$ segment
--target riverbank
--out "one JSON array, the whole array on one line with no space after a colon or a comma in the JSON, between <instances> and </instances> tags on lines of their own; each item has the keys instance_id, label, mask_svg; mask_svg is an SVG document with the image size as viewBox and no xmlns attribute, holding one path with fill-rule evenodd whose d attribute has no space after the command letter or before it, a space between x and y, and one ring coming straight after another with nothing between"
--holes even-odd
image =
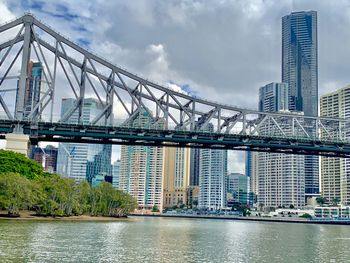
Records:
<instances>
[{"instance_id":1,"label":"riverbank","mask_svg":"<svg viewBox=\"0 0 350 263\"><path fill-rule=\"evenodd\" d=\"M114 221L127 220L130 218L126 217L119 217L91 216L87 215L73 216L66 217L40 216L34 215L32 212L28 211L21 211L19 217L15 217L7 216L7 212L0 211L0 220L30 220L51 221L55 220L60 221L110 221Z\"/></svg>"},{"instance_id":2,"label":"riverbank","mask_svg":"<svg viewBox=\"0 0 350 263\"><path fill-rule=\"evenodd\" d=\"M283 223L306 224L317 224L338 225L350 225L350 221L332 220L315 220L303 218L283 218L261 217L246 217L224 216L216 216L194 215L178 215L156 214L130 214L130 216L141 217L154 217L173 218L200 219L204 219L211 220L209 219L220 220L224 220L243 221L266 222Z\"/></svg>"}]
</instances>

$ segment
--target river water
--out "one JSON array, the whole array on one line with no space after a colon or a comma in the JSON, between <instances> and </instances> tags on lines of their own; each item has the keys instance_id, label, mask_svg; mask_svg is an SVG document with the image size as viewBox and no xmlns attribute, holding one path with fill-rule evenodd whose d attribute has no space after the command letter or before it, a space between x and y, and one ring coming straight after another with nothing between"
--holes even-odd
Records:
<instances>
[{"instance_id":1,"label":"river water","mask_svg":"<svg viewBox=\"0 0 350 263\"><path fill-rule=\"evenodd\" d=\"M137 217L124 220L111 222L64 221L50 221L0 220L0 262L131 262L135 263L148 262L266 262L338 262L342 263L350 262L350 226L318 225L256 222L194 219L149 218Z\"/></svg>"}]
</instances>

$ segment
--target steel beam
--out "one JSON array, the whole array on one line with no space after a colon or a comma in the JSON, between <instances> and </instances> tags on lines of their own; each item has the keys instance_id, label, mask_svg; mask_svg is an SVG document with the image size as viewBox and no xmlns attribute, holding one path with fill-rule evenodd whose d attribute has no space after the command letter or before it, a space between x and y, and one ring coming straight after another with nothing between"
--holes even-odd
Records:
<instances>
[{"instance_id":1,"label":"steel beam","mask_svg":"<svg viewBox=\"0 0 350 263\"><path fill-rule=\"evenodd\" d=\"M31 27L33 23L34 17L28 16L23 17L24 29L24 34L23 47L22 56L21 71L19 80L18 85L18 89L15 108L15 119L20 120L24 118L25 103L25 99L26 87L28 84L28 68L30 60L31 46L32 39L31 38Z\"/></svg>"}]
</instances>

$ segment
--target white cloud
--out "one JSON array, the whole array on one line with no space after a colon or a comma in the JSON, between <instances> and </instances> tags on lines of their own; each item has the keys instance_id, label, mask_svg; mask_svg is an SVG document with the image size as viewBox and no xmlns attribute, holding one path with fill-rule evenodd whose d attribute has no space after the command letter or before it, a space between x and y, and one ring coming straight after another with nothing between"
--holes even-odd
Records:
<instances>
[{"instance_id":1,"label":"white cloud","mask_svg":"<svg viewBox=\"0 0 350 263\"><path fill-rule=\"evenodd\" d=\"M15 16L8 8L5 2L1 0L0 1L0 15L1 13L0 20L0 24L2 24L9 21L14 19L15 17Z\"/></svg>"},{"instance_id":2,"label":"white cloud","mask_svg":"<svg viewBox=\"0 0 350 263\"><path fill-rule=\"evenodd\" d=\"M188 95L188 93L181 88L182 87L174 83L167 83L167 88L168 88L176 92L181 93Z\"/></svg>"}]
</instances>

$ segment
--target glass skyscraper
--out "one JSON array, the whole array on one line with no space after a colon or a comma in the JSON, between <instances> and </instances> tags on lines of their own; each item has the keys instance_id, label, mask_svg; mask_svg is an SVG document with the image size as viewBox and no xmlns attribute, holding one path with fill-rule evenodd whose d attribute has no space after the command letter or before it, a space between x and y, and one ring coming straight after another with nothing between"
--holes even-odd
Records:
<instances>
[{"instance_id":1,"label":"glass skyscraper","mask_svg":"<svg viewBox=\"0 0 350 263\"><path fill-rule=\"evenodd\" d=\"M90 144L80 143L60 143L58 148L57 167L57 173L74 179L79 182L80 181L87 180L91 184L95 181L96 177L107 180L112 177L111 155L112 149L111 145ZM84 125L93 120L96 116L102 112L104 107L97 99L89 98L84 100L82 116ZM62 99L61 116L62 116L75 104L75 99L67 98L69 99ZM71 123L78 123L78 110L76 110L68 121Z\"/></svg>"},{"instance_id":2,"label":"glass skyscraper","mask_svg":"<svg viewBox=\"0 0 350 263\"><path fill-rule=\"evenodd\" d=\"M119 189L119 185L120 169L120 160L117 160L113 163L112 168L113 180L112 184L114 188Z\"/></svg>"},{"instance_id":3,"label":"glass skyscraper","mask_svg":"<svg viewBox=\"0 0 350 263\"><path fill-rule=\"evenodd\" d=\"M289 84L289 110L296 111L304 112L304 115L311 116L318 116L318 73L317 20L317 15L316 11L294 12L282 18L282 82ZM319 193L319 158L316 156L305 156L305 191L306 195Z\"/></svg>"}]
</instances>

